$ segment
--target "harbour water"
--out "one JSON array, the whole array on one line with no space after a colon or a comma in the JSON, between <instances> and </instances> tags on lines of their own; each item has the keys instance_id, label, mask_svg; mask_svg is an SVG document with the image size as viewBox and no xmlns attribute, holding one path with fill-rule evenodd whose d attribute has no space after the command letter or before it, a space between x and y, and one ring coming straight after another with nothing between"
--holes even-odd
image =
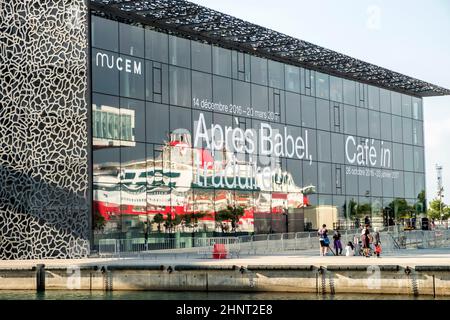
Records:
<instances>
[{"instance_id":1,"label":"harbour water","mask_svg":"<svg viewBox=\"0 0 450 320\"><path fill-rule=\"evenodd\" d=\"M249 301L266 300L448 300L449 298L441 297L433 298L433 296L422 295L417 297L411 295L349 294L322 295L302 293L256 293L234 292L179 292L157 291L113 291L109 292L101 291L77 291L71 290L65 291L57 290L38 293L32 290L0 290L0 300L245 300Z\"/></svg>"}]
</instances>

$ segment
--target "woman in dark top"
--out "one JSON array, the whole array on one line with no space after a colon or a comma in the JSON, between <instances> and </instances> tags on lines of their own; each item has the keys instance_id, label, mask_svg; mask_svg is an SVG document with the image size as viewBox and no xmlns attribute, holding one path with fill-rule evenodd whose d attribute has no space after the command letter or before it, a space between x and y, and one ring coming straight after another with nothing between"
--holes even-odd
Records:
<instances>
[{"instance_id":1,"label":"woman in dark top","mask_svg":"<svg viewBox=\"0 0 450 320\"><path fill-rule=\"evenodd\" d=\"M369 257L370 243L370 233L368 229L369 228L367 228L361 238L362 242L363 249L364 251L364 255L367 257Z\"/></svg>"}]
</instances>

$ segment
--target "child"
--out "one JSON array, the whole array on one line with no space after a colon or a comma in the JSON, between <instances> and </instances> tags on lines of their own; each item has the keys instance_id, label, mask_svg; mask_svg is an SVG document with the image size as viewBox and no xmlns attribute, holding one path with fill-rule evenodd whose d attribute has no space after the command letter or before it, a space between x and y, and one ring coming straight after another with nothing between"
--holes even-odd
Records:
<instances>
[{"instance_id":1,"label":"child","mask_svg":"<svg viewBox=\"0 0 450 320\"><path fill-rule=\"evenodd\" d=\"M345 248L346 252L346 256L354 256L354 247L352 242L350 240Z\"/></svg>"},{"instance_id":2,"label":"child","mask_svg":"<svg viewBox=\"0 0 450 320\"><path fill-rule=\"evenodd\" d=\"M375 252L378 258L379 258L382 251L381 245L382 244L379 243L375 244Z\"/></svg>"}]
</instances>

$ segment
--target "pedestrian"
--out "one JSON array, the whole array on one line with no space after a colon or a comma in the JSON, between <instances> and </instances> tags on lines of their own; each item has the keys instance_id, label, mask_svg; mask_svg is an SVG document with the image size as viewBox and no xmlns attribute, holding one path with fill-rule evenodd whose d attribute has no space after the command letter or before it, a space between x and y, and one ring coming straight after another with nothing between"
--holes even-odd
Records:
<instances>
[{"instance_id":1,"label":"pedestrian","mask_svg":"<svg viewBox=\"0 0 450 320\"><path fill-rule=\"evenodd\" d=\"M380 234L378 230L379 230L378 227L375 227L374 230L374 242L375 246L380 243L381 243L380 238Z\"/></svg>"},{"instance_id":2,"label":"pedestrian","mask_svg":"<svg viewBox=\"0 0 450 320\"><path fill-rule=\"evenodd\" d=\"M355 235L353 239L353 243L355 250L355 252L358 256L359 255L361 247L360 242L361 242L359 237L357 236L359 235Z\"/></svg>"},{"instance_id":3,"label":"pedestrian","mask_svg":"<svg viewBox=\"0 0 450 320\"><path fill-rule=\"evenodd\" d=\"M381 244L382 243L379 243L375 245L375 252L377 256L377 258L379 258L382 251Z\"/></svg>"},{"instance_id":4,"label":"pedestrian","mask_svg":"<svg viewBox=\"0 0 450 320\"><path fill-rule=\"evenodd\" d=\"M341 234L337 228L334 232L333 237L334 246L336 253L336 255L342 254Z\"/></svg>"},{"instance_id":5,"label":"pedestrian","mask_svg":"<svg viewBox=\"0 0 450 320\"><path fill-rule=\"evenodd\" d=\"M354 256L355 254L355 248L352 242L350 240L347 244L347 246L345 248L346 254L344 255L349 256Z\"/></svg>"},{"instance_id":6,"label":"pedestrian","mask_svg":"<svg viewBox=\"0 0 450 320\"><path fill-rule=\"evenodd\" d=\"M370 244L370 239L369 235L370 233L368 229L366 229L364 234L361 237L362 246L364 254L365 257L369 258Z\"/></svg>"},{"instance_id":7,"label":"pedestrian","mask_svg":"<svg viewBox=\"0 0 450 320\"><path fill-rule=\"evenodd\" d=\"M318 231L320 246L320 256L326 256L327 254L328 249L330 241L329 240L328 235L328 231L326 228L326 224L323 224L321 229Z\"/></svg>"}]
</instances>

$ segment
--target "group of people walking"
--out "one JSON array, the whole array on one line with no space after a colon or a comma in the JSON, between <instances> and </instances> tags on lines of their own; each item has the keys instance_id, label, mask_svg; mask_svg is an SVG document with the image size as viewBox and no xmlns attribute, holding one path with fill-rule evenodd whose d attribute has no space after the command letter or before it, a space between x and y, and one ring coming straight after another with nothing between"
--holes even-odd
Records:
<instances>
[{"instance_id":1,"label":"group of people walking","mask_svg":"<svg viewBox=\"0 0 450 320\"><path fill-rule=\"evenodd\" d=\"M359 238L356 234L353 240L348 242L345 248L345 255L348 256L361 255L366 257L370 257L373 254L380 258L381 250L380 234L376 227L373 234L370 233L370 227L367 223L361 231ZM326 256L330 248L330 240L328 237L328 230L325 224L323 224L321 229L319 229L318 233L320 245L320 256ZM335 251L331 250L335 256L342 255L343 247L341 241L341 235L338 229L335 229L333 235L333 244Z\"/></svg>"}]
</instances>

